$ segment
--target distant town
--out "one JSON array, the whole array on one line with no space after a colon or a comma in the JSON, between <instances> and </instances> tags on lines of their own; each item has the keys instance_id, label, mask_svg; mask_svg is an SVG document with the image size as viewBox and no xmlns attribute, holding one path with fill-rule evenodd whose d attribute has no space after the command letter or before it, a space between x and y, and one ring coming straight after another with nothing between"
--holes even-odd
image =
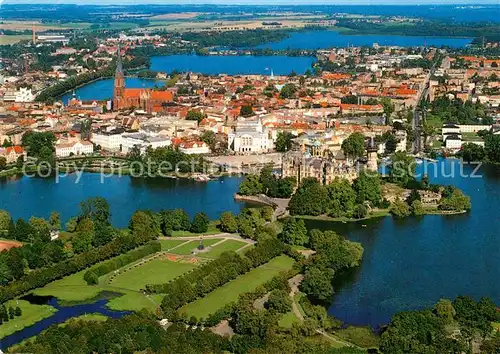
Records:
<instances>
[{"instance_id":1,"label":"distant town","mask_svg":"<svg viewBox=\"0 0 500 354\"><path fill-rule=\"evenodd\" d=\"M312 353L324 354L401 353L448 353L497 354L500 347L500 313L498 293L498 198L500 151L500 28L489 13L499 8L442 6L439 18L434 7L405 6L368 8L324 6L159 6L11 5L2 6L0 27L0 352L63 353Z\"/></svg>"}]
</instances>

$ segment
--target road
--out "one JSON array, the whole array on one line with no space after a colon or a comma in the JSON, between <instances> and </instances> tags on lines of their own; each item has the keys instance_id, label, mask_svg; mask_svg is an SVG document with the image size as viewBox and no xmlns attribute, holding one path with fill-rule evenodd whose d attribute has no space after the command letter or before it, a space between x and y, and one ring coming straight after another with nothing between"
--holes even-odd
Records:
<instances>
[{"instance_id":1,"label":"road","mask_svg":"<svg viewBox=\"0 0 500 354\"><path fill-rule=\"evenodd\" d=\"M421 140L422 130L421 132L422 125L421 121L425 118L421 116L425 113L420 109L420 103L427 95L429 84L430 79L434 73L436 66L435 62L431 69L425 78L423 84L420 88L417 97L417 102L413 117L412 124L412 129L414 133L414 139L412 147L412 153L416 154L422 151Z\"/></svg>"}]
</instances>

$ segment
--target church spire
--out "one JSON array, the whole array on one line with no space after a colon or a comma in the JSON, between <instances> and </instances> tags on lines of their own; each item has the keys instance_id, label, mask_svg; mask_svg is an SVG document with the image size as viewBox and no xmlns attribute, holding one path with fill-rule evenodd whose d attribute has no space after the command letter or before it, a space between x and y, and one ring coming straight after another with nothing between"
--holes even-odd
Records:
<instances>
[{"instance_id":1,"label":"church spire","mask_svg":"<svg viewBox=\"0 0 500 354\"><path fill-rule=\"evenodd\" d=\"M123 75L123 69L121 57L121 49L119 44L118 46L117 55L117 59L116 74L119 74Z\"/></svg>"}]
</instances>

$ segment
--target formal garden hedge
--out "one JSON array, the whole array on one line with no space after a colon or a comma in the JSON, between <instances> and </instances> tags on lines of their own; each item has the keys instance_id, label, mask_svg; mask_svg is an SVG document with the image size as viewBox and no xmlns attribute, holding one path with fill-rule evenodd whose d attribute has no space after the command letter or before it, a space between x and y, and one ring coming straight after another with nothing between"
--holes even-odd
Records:
<instances>
[{"instance_id":1,"label":"formal garden hedge","mask_svg":"<svg viewBox=\"0 0 500 354\"><path fill-rule=\"evenodd\" d=\"M80 271L93 265L133 249L153 239L155 235L139 237L130 235L121 235L105 245L100 247L94 248L88 251L75 256L70 259L63 261L48 267L35 270L25 275L19 279L4 286L0 289L0 303L3 303L30 290L44 286L53 281Z\"/></svg>"},{"instance_id":2,"label":"formal garden hedge","mask_svg":"<svg viewBox=\"0 0 500 354\"><path fill-rule=\"evenodd\" d=\"M204 296L210 292L254 268L266 263L284 252L287 246L277 239L269 239L258 243L255 248L247 252L245 256L241 256L233 252L226 252L222 254L220 258L197 269L166 284L154 285L147 285L145 289L149 292L166 294L162 302L161 307L165 316L170 317L174 316L176 310L188 303Z\"/></svg>"},{"instance_id":3,"label":"formal garden hedge","mask_svg":"<svg viewBox=\"0 0 500 354\"><path fill-rule=\"evenodd\" d=\"M84 279L89 285L98 283L98 277L102 276L140 259L148 255L161 251L161 243L158 241L152 241L147 244L139 248L133 250L97 265L88 270L84 275Z\"/></svg>"}]
</instances>

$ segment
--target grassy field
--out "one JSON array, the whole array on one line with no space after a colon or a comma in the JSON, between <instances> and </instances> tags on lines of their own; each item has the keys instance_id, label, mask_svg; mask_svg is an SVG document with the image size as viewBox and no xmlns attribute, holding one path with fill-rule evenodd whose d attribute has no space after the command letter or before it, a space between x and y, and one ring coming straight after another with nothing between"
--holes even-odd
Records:
<instances>
[{"instance_id":1,"label":"grassy field","mask_svg":"<svg viewBox=\"0 0 500 354\"><path fill-rule=\"evenodd\" d=\"M118 275L111 281L109 285L120 288L124 288L132 290L139 290L144 288L146 284L158 284L165 283L197 267L197 264L174 262L170 261L164 257L161 256L146 263L124 272Z\"/></svg>"},{"instance_id":2,"label":"grassy field","mask_svg":"<svg viewBox=\"0 0 500 354\"><path fill-rule=\"evenodd\" d=\"M36 289L32 292L36 295L46 296L51 295L56 297L60 300L69 302L76 301L82 301L90 299L97 296L103 289L99 286L88 286L83 279L83 275L88 270L84 270L47 284L45 287Z\"/></svg>"},{"instance_id":3,"label":"grassy field","mask_svg":"<svg viewBox=\"0 0 500 354\"><path fill-rule=\"evenodd\" d=\"M170 252L172 253L182 255L187 255L191 254L191 251L197 247L200 243L200 241L198 240L194 240L184 245L179 247L172 251ZM206 247L210 246L218 242L223 240L222 238L220 239L207 239L203 240L203 245Z\"/></svg>"},{"instance_id":4,"label":"grassy field","mask_svg":"<svg viewBox=\"0 0 500 354\"><path fill-rule=\"evenodd\" d=\"M339 338L363 348L377 348L379 345L379 337L374 334L372 329L368 327L358 327L350 326L346 328L336 331L336 334Z\"/></svg>"},{"instance_id":5,"label":"grassy field","mask_svg":"<svg viewBox=\"0 0 500 354\"><path fill-rule=\"evenodd\" d=\"M188 242L185 240L172 240L168 239L170 240L160 240L161 246L161 250L163 251L167 251L174 247L175 247L185 242Z\"/></svg>"},{"instance_id":6,"label":"grassy field","mask_svg":"<svg viewBox=\"0 0 500 354\"><path fill-rule=\"evenodd\" d=\"M0 45L9 45L17 43L23 40L29 40L33 37L29 35L0 35Z\"/></svg>"},{"instance_id":7,"label":"grassy field","mask_svg":"<svg viewBox=\"0 0 500 354\"><path fill-rule=\"evenodd\" d=\"M233 240L229 239L214 247L209 251L205 253L201 253L200 256L205 257L212 258L216 258L220 256L223 252L230 251L236 251L244 246L245 246L246 243L241 241Z\"/></svg>"},{"instance_id":8,"label":"grassy field","mask_svg":"<svg viewBox=\"0 0 500 354\"><path fill-rule=\"evenodd\" d=\"M287 328L292 328L293 324L295 323L300 324L301 322L299 318L295 315L293 311L286 312L288 313L283 314L278 323L280 327Z\"/></svg>"},{"instance_id":9,"label":"grassy field","mask_svg":"<svg viewBox=\"0 0 500 354\"><path fill-rule=\"evenodd\" d=\"M32 304L27 301L23 300L11 300L6 303L7 308L11 306L15 308L16 306L20 307L22 311L22 315L13 319L3 323L0 328L0 338L5 337L23 328L31 325L42 320L43 319L49 317L57 311L54 307L47 305L36 305Z\"/></svg>"},{"instance_id":10,"label":"grassy field","mask_svg":"<svg viewBox=\"0 0 500 354\"><path fill-rule=\"evenodd\" d=\"M247 273L215 290L203 298L197 300L182 307L181 311L185 312L188 316L195 316L198 318L205 318L227 304L236 301L240 294L252 291L258 286L263 284L281 272L291 269L294 260L286 256L280 256L259 267L254 269Z\"/></svg>"}]
</instances>

